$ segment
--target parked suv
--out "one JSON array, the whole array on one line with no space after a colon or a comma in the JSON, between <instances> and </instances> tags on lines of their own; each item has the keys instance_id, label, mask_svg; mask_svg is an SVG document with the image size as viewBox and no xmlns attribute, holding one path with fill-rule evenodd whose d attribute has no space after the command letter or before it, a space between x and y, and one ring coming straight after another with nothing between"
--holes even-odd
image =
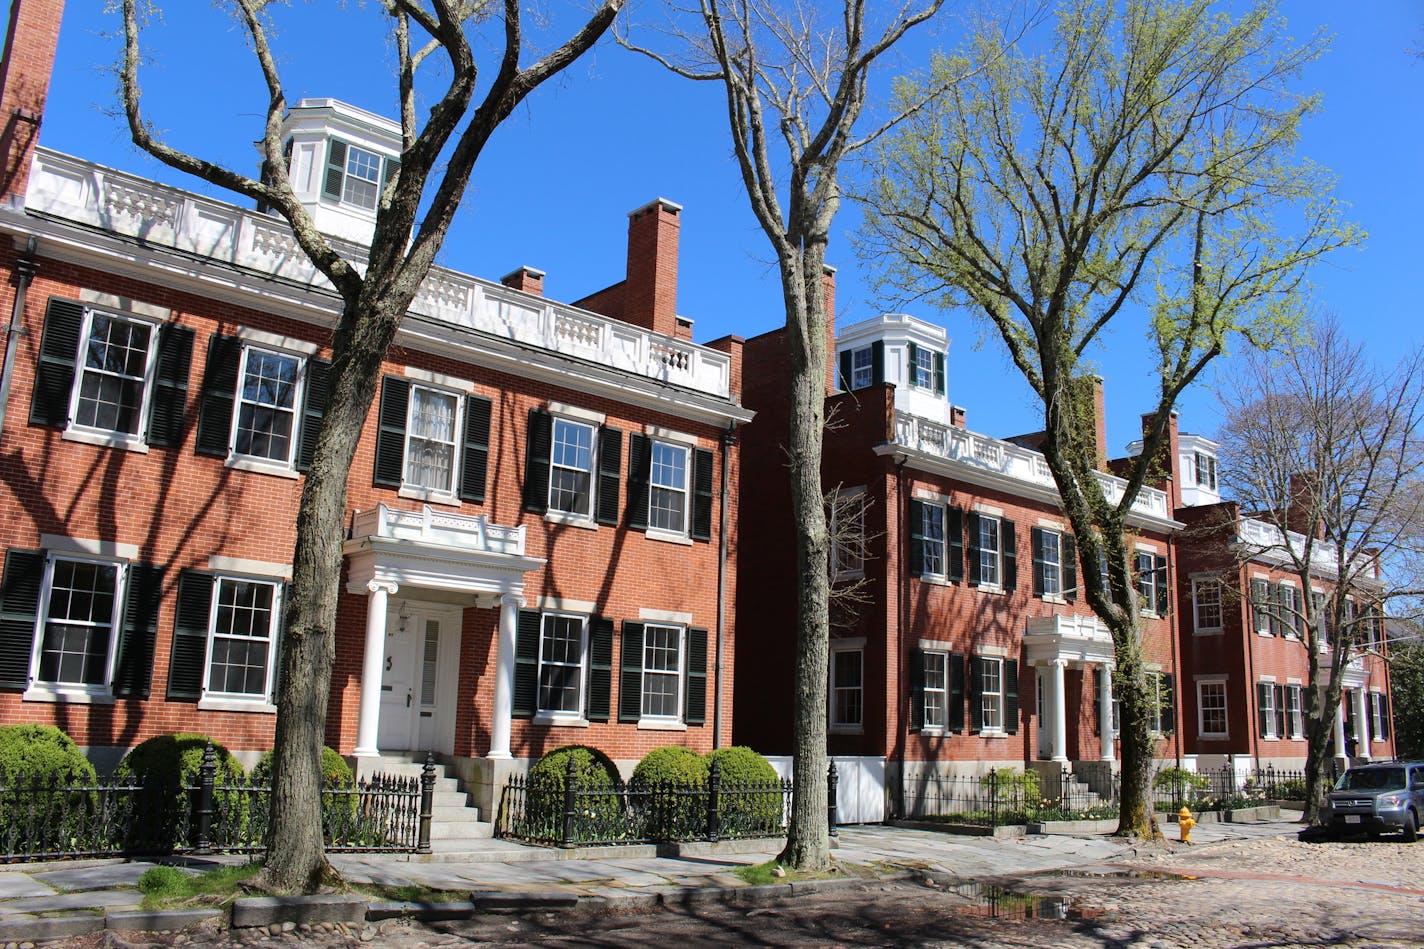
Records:
<instances>
[{"instance_id":1,"label":"parked suv","mask_svg":"<svg viewBox=\"0 0 1424 949\"><path fill-rule=\"evenodd\" d=\"M1405 841L1415 841L1420 827L1420 814L1424 812L1424 762L1394 762L1365 765L1347 770L1326 798L1320 812L1321 823L1335 836L1345 833L1364 831L1372 836L1388 832L1400 832Z\"/></svg>"}]
</instances>

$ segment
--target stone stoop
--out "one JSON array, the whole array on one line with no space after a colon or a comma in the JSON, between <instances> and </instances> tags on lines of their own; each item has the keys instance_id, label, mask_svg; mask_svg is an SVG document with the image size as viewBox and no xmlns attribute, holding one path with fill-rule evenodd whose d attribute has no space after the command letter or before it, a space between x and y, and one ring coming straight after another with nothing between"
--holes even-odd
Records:
<instances>
[{"instance_id":1,"label":"stone stoop","mask_svg":"<svg viewBox=\"0 0 1424 949\"><path fill-rule=\"evenodd\" d=\"M483 820L479 808L470 804L470 796L459 779L448 774L444 765L438 762L434 765L436 777L432 810L431 847L433 852L456 853L471 849L475 842L493 838L494 824ZM385 774L421 778L424 766L424 754L382 754L372 770Z\"/></svg>"}]
</instances>

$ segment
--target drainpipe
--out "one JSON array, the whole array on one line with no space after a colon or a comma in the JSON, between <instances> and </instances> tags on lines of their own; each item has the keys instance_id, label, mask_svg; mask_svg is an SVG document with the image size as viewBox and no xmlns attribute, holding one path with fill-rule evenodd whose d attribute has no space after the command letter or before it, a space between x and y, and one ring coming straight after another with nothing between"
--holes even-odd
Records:
<instances>
[{"instance_id":1,"label":"drainpipe","mask_svg":"<svg viewBox=\"0 0 1424 949\"><path fill-rule=\"evenodd\" d=\"M901 454L896 456L896 524L897 548L895 557L886 559L894 566L897 597L897 616L900 645L898 666L900 679L899 698L900 720L903 724L898 737L898 763L897 818L906 817L906 749L909 739L909 722L904 716L909 705L904 699L909 682L907 659L909 652L906 646L908 626L908 550L906 538L909 532L905 530L904 482L903 470L908 456Z\"/></svg>"},{"instance_id":2,"label":"drainpipe","mask_svg":"<svg viewBox=\"0 0 1424 949\"><path fill-rule=\"evenodd\" d=\"M724 712L723 679L724 654L726 577L728 554L727 527L727 516L729 493L729 462L730 447L736 442L736 422L731 422L721 438L721 470L719 528L719 553L717 587L717 608L714 677L715 682L713 748L722 748L722 732Z\"/></svg>"},{"instance_id":3,"label":"drainpipe","mask_svg":"<svg viewBox=\"0 0 1424 949\"><path fill-rule=\"evenodd\" d=\"M35 258L37 239L31 235L27 241L24 253L16 262L16 291L10 323L6 330L6 342L3 366L0 370L0 438L3 433L16 349L19 338L23 333L23 322L28 288L37 269Z\"/></svg>"}]
</instances>

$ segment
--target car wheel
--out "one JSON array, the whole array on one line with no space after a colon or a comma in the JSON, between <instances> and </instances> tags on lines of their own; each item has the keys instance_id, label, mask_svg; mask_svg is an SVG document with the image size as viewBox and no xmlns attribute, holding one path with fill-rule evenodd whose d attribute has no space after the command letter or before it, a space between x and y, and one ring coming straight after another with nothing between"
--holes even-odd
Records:
<instances>
[{"instance_id":1,"label":"car wheel","mask_svg":"<svg viewBox=\"0 0 1424 949\"><path fill-rule=\"evenodd\" d=\"M1414 812L1411 809L1405 812L1401 835L1404 842L1412 842L1416 841L1418 834L1418 827Z\"/></svg>"}]
</instances>

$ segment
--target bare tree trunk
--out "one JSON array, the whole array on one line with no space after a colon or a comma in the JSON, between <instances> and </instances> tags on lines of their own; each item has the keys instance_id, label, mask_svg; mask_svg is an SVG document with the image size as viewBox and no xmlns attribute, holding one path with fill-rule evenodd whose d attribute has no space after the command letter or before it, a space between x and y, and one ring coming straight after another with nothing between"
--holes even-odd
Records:
<instances>
[{"instance_id":1,"label":"bare tree trunk","mask_svg":"<svg viewBox=\"0 0 1424 949\"><path fill-rule=\"evenodd\" d=\"M1150 839L1160 835L1153 807L1152 781L1153 775L1153 751L1150 725L1157 697L1149 691L1136 622L1128 622L1122 631L1114 630L1115 652L1118 662L1115 674L1121 719L1121 773L1118 836Z\"/></svg>"}]
</instances>

